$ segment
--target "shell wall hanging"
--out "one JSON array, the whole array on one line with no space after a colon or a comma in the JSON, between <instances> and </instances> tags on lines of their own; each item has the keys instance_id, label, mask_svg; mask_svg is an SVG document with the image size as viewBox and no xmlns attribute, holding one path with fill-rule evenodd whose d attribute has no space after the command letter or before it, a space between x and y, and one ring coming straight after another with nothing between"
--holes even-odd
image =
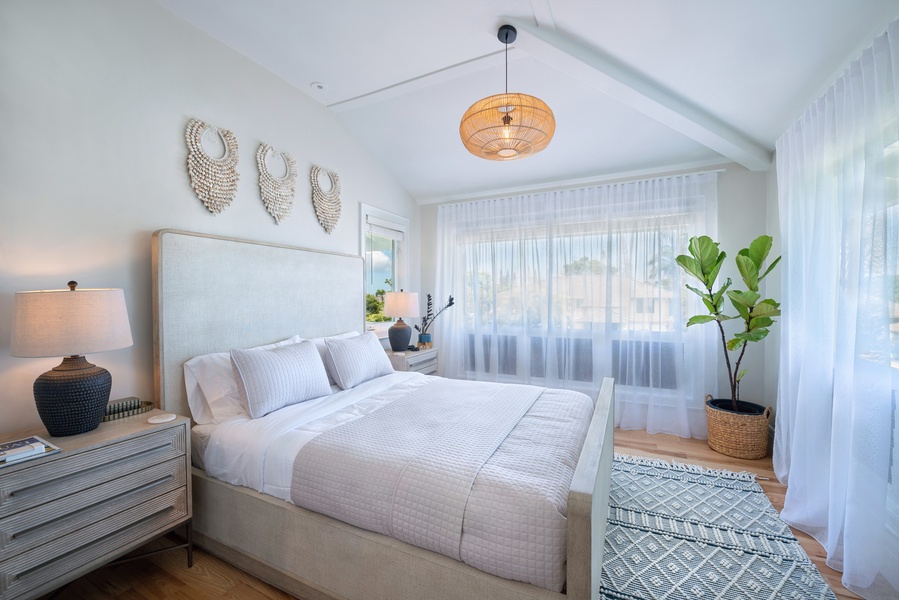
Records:
<instances>
[{"instance_id":1,"label":"shell wall hanging","mask_svg":"<svg viewBox=\"0 0 899 600\"><path fill-rule=\"evenodd\" d=\"M314 165L311 170L312 199L318 221L329 235L339 219L341 210L340 199L340 180L338 174ZM331 189L326 192L321 188L319 177L321 173L327 174L331 183Z\"/></svg>"},{"instance_id":2,"label":"shell wall hanging","mask_svg":"<svg viewBox=\"0 0 899 600\"><path fill-rule=\"evenodd\" d=\"M288 217L292 210L295 194L297 173L295 160L292 155L282 152L276 152L269 144L261 143L257 151L256 157L259 173L259 181L260 193L264 206L278 224L284 219ZM283 178L276 178L268 168L267 160L269 156L280 155L285 163L286 173Z\"/></svg>"},{"instance_id":3,"label":"shell wall hanging","mask_svg":"<svg viewBox=\"0 0 899 600\"><path fill-rule=\"evenodd\" d=\"M210 212L218 214L230 205L236 192L239 175L236 169L238 158L238 146L236 138L231 131L210 126L201 120L193 118L188 124L185 135L188 149L187 167L191 185L198 197ZM203 148L203 135L210 131L221 138L224 145L224 154L218 158L211 157Z\"/></svg>"}]
</instances>

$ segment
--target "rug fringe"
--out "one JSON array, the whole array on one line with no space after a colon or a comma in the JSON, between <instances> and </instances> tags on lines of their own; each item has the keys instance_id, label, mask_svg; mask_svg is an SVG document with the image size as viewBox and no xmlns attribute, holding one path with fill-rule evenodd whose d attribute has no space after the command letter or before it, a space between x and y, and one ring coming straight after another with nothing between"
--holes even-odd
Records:
<instances>
[{"instance_id":1,"label":"rug fringe","mask_svg":"<svg viewBox=\"0 0 899 600\"><path fill-rule=\"evenodd\" d=\"M749 482L755 482L756 478L756 474L746 471L737 472L724 469L714 469L692 464L680 463L673 461L670 463L661 459L635 456L617 453L613 457L617 461L638 465L675 470L695 474L729 478Z\"/></svg>"}]
</instances>

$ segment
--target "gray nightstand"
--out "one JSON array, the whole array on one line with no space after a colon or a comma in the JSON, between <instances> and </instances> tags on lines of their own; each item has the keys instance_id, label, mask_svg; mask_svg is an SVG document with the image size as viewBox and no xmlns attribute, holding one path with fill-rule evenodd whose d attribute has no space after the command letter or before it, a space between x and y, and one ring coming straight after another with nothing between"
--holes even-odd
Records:
<instances>
[{"instance_id":1,"label":"gray nightstand","mask_svg":"<svg viewBox=\"0 0 899 600\"><path fill-rule=\"evenodd\" d=\"M7 440L36 434L62 449L59 453L0 467L0 599L34 598L65 584L183 524L189 525L191 515L189 419L181 417L163 424L148 424L147 419L162 412L155 410L134 416L103 423L94 431L69 437L51 437L44 431L32 431L1 436Z\"/></svg>"},{"instance_id":2,"label":"gray nightstand","mask_svg":"<svg viewBox=\"0 0 899 600\"><path fill-rule=\"evenodd\" d=\"M434 375L437 373L438 359L438 350L434 348L415 351L408 351L396 352L388 350L387 353L393 366L396 371L413 371L422 373L426 375Z\"/></svg>"}]
</instances>

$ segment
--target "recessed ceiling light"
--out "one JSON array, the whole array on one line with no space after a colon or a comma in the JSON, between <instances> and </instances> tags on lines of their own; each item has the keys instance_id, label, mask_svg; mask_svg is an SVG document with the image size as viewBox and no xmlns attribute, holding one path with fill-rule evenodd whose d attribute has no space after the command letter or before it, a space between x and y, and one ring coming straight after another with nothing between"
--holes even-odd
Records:
<instances>
[{"instance_id":1,"label":"recessed ceiling light","mask_svg":"<svg viewBox=\"0 0 899 600\"><path fill-rule=\"evenodd\" d=\"M328 89L328 87L325 83L317 82L312 82L309 87L316 91L324 91Z\"/></svg>"}]
</instances>

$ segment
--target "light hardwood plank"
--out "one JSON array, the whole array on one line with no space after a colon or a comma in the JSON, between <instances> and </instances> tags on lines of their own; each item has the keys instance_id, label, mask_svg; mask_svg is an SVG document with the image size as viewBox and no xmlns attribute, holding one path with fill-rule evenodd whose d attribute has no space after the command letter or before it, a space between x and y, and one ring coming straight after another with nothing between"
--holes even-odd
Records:
<instances>
[{"instance_id":1,"label":"light hardwood plank","mask_svg":"<svg viewBox=\"0 0 899 600\"><path fill-rule=\"evenodd\" d=\"M103 567L74 581L57 596L55 600L169 600L291 600L293 597L245 573L239 569L195 547L193 568L187 568L186 550L176 550L117 565ZM136 550L134 554L156 550L181 541L171 534L165 538L156 540ZM44 596L41 600L48 598L49 594Z\"/></svg>"},{"instance_id":2,"label":"light hardwood plank","mask_svg":"<svg viewBox=\"0 0 899 600\"><path fill-rule=\"evenodd\" d=\"M289 600L293 597L243 572L238 568L196 548L193 568L187 569L185 550L170 552L115 566L102 568L77 580L58 596L57 600L155 600L162 598L213 600ZM639 431L615 430L615 451L622 453L703 465L707 467L755 473L761 486L776 509L782 510L786 488L775 478L770 457L758 460L744 460L727 457L711 450L705 441ZM840 582L840 574L826 566L824 552L820 545L804 532L793 530L794 534L840 600L855 600L859 597L845 589ZM169 544L172 540L158 540L142 548L138 552L156 549Z\"/></svg>"}]
</instances>

